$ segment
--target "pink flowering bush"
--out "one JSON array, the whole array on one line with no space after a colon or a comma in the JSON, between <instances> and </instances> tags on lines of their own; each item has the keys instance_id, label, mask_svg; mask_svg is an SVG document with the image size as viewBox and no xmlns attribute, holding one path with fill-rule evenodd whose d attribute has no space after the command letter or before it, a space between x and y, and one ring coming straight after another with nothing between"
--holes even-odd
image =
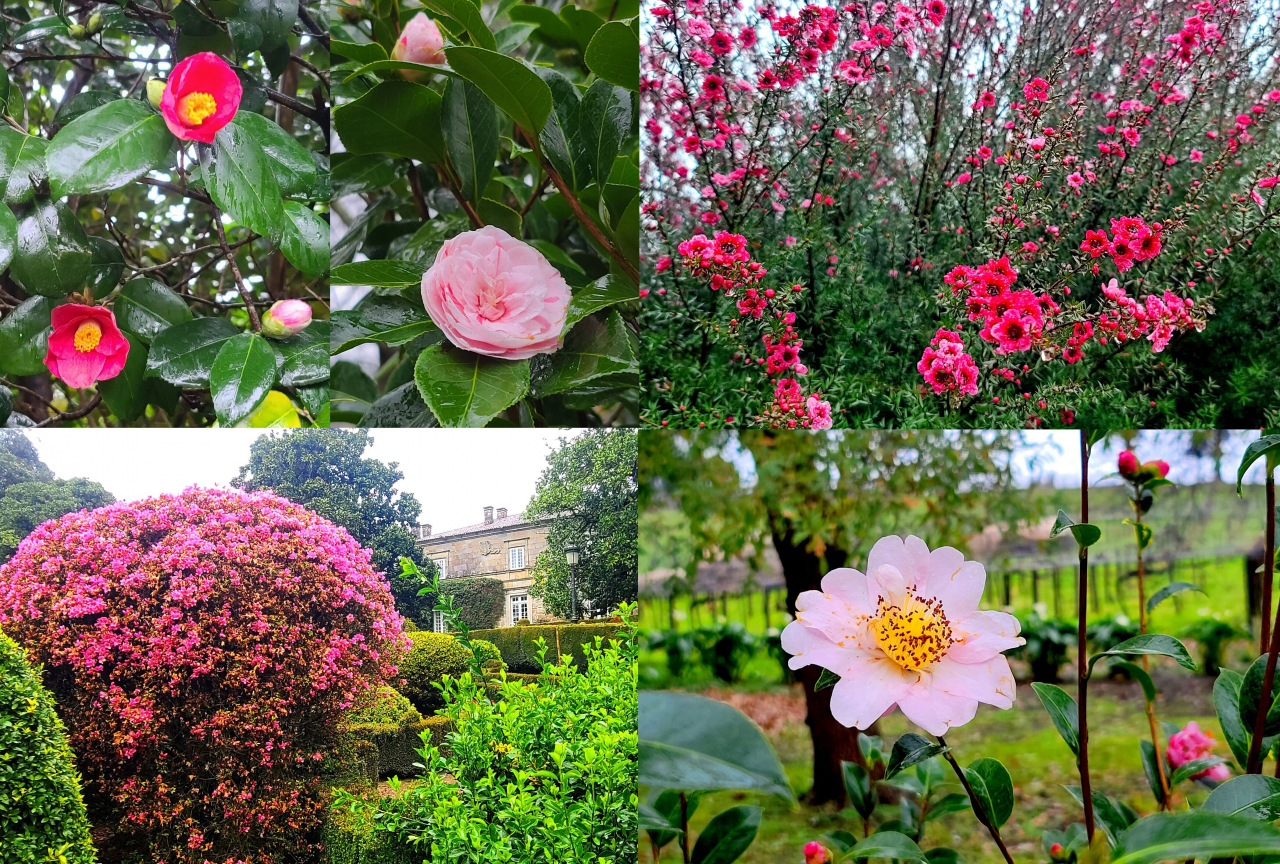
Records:
<instances>
[{"instance_id":1,"label":"pink flowering bush","mask_svg":"<svg viewBox=\"0 0 1280 864\"><path fill-rule=\"evenodd\" d=\"M840 425L955 425L1151 425L1228 412L1250 426L1269 417L1252 392L1280 381L1280 355L1265 334L1279 323L1271 261L1280 253L1279 153L1270 127L1280 105L1280 36L1265 7L1236 0L1164 3L1157 10L1131 0L1055 1L1010 11L986 0L812 5L731 4L720 0L651 0L641 50L643 172L642 246L652 265L642 292L647 381L643 417L652 423L717 424L729 416L774 426L778 376L767 367L778 329L803 344L805 373L790 375L804 392L824 392ZM699 272L683 249L716 249L724 235L743 238L737 282Z\"/></svg>"},{"instance_id":2,"label":"pink flowering bush","mask_svg":"<svg viewBox=\"0 0 1280 864\"><path fill-rule=\"evenodd\" d=\"M40 663L67 726L94 820L149 846L156 859L177 862L278 862L313 852L309 836L323 815L322 769L335 750L337 719L365 692L396 674L396 658L408 644L386 582L370 565L370 556L344 530L274 494L192 489L183 493L70 514L37 528L0 570L0 625Z\"/></svg>"}]
</instances>

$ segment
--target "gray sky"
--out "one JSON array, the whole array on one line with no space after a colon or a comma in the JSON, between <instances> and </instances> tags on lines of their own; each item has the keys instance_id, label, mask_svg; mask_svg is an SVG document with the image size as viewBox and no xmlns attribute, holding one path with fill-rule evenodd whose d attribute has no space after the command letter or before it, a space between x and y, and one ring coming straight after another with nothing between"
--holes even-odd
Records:
<instances>
[{"instance_id":1,"label":"gray sky","mask_svg":"<svg viewBox=\"0 0 1280 864\"><path fill-rule=\"evenodd\" d=\"M530 500L547 455L561 439L574 436L574 430L506 429L460 430L385 429L372 431L372 445L364 453L385 462L397 461L406 478L397 487L414 494L422 505L421 519L438 531L481 522L486 504L519 512ZM251 443L266 430L67 429L28 432L45 463L61 478L84 477L97 481L120 500L132 500L158 494L178 492L189 485L227 486L248 459Z\"/></svg>"}]
</instances>

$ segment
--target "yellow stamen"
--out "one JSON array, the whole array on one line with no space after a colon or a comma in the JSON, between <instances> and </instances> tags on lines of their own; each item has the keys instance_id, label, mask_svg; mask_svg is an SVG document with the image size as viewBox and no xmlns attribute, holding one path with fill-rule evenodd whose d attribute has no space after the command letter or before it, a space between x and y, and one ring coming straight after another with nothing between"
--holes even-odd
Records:
<instances>
[{"instance_id":1,"label":"yellow stamen","mask_svg":"<svg viewBox=\"0 0 1280 864\"><path fill-rule=\"evenodd\" d=\"M909 593L903 606L890 605L882 596L879 600L878 613L868 625L879 647L895 662L906 671L922 670L940 659L954 642L950 625L943 611L941 601L924 599Z\"/></svg>"},{"instance_id":2,"label":"yellow stamen","mask_svg":"<svg viewBox=\"0 0 1280 864\"><path fill-rule=\"evenodd\" d=\"M180 118L190 125L200 125L217 110L217 103L211 94L200 92L192 92L182 97L177 104L177 112Z\"/></svg>"},{"instance_id":3,"label":"yellow stamen","mask_svg":"<svg viewBox=\"0 0 1280 864\"><path fill-rule=\"evenodd\" d=\"M101 328L95 321L85 321L79 325L74 336L74 346L76 350L82 353L93 351L99 344L101 340Z\"/></svg>"}]
</instances>

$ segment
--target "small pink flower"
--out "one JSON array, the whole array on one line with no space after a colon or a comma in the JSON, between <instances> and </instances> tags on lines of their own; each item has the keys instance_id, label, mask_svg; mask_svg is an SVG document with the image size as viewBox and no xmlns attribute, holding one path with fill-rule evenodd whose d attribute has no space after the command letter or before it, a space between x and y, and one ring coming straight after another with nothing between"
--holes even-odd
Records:
<instances>
[{"instance_id":1,"label":"small pink flower","mask_svg":"<svg viewBox=\"0 0 1280 864\"><path fill-rule=\"evenodd\" d=\"M112 311L103 307L68 303L54 307L52 314L52 330L48 338L48 349L44 362L52 374L73 388L82 389L92 385L97 381L115 378L124 368L130 347L128 342L119 329Z\"/></svg>"},{"instance_id":2,"label":"small pink flower","mask_svg":"<svg viewBox=\"0 0 1280 864\"><path fill-rule=\"evenodd\" d=\"M1130 451L1126 450L1120 453L1117 460L1118 472L1123 476L1127 477L1133 475L1137 472L1139 463L1135 454Z\"/></svg>"},{"instance_id":3,"label":"small pink flower","mask_svg":"<svg viewBox=\"0 0 1280 864\"><path fill-rule=\"evenodd\" d=\"M1005 613L978 610L985 583L985 568L949 546L931 550L919 537L886 536L876 542L869 553L865 572L844 567L825 574L820 591L804 591L796 601L796 618L782 632L782 646L791 656L790 669L816 664L840 675L831 697L832 714L842 725L864 729L897 705L910 721L936 736L972 721L980 701L1004 709L1012 707L1015 695L1014 679L1002 652L1024 644L1017 619Z\"/></svg>"},{"instance_id":4,"label":"small pink flower","mask_svg":"<svg viewBox=\"0 0 1280 864\"><path fill-rule=\"evenodd\" d=\"M1211 732L1202 732L1196 721L1190 721L1183 729L1169 737L1166 753L1169 762L1175 769L1190 761L1212 755L1216 742ZM1226 781L1231 773L1225 764L1218 764L1195 775L1191 779L1209 779L1218 782Z\"/></svg>"},{"instance_id":5,"label":"small pink flower","mask_svg":"<svg viewBox=\"0 0 1280 864\"><path fill-rule=\"evenodd\" d=\"M268 310L262 318L262 333L272 338L285 339L293 336L305 329L312 322L312 310L307 302L297 299L276 301Z\"/></svg>"},{"instance_id":6,"label":"small pink flower","mask_svg":"<svg viewBox=\"0 0 1280 864\"><path fill-rule=\"evenodd\" d=\"M1042 78L1037 77L1024 86L1024 96L1029 102L1036 101L1048 101L1048 92L1049 86L1047 82Z\"/></svg>"},{"instance_id":7,"label":"small pink flower","mask_svg":"<svg viewBox=\"0 0 1280 864\"><path fill-rule=\"evenodd\" d=\"M805 858L805 864L829 864L832 860L828 851L822 844L817 841L810 841L804 845L803 851Z\"/></svg>"},{"instance_id":8,"label":"small pink flower","mask_svg":"<svg viewBox=\"0 0 1280 864\"><path fill-rule=\"evenodd\" d=\"M537 249L491 225L452 237L442 245L431 268L423 275L422 292L425 307L432 319L454 345L465 350L511 360L526 359L537 354L552 353L559 349L571 292L562 276Z\"/></svg>"},{"instance_id":9,"label":"small pink flower","mask_svg":"<svg viewBox=\"0 0 1280 864\"><path fill-rule=\"evenodd\" d=\"M404 28L392 51L392 59L396 60L429 65L445 65L446 59L443 48L444 40L437 24L423 13L417 13ZM411 77L417 77L420 73L410 70Z\"/></svg>"}]
</instances>

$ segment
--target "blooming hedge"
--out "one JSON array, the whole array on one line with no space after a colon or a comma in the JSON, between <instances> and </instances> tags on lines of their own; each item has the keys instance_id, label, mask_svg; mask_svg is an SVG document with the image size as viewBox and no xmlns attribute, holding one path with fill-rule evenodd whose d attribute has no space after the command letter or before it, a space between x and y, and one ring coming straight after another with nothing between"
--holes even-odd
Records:
<instances>
[{"instance_id":1,"label":"blooming hedge","mask_svg":"<svg viewBox=\"0 0 1280 864\"><path fill-rule=\"evenodd\" d=\"M41 663L69 728L95 816L175 862L226 861L271 862L306 853L322 810L320 768L336 748L338 720L368 689L397 674L396 659L408 646L386 582L369 564L370 555L342 529L275 495L191 488L183 493L77 513L43 525L24 540L14 558L0 569L0 624Z\"/></svg>"}]
</instances>

